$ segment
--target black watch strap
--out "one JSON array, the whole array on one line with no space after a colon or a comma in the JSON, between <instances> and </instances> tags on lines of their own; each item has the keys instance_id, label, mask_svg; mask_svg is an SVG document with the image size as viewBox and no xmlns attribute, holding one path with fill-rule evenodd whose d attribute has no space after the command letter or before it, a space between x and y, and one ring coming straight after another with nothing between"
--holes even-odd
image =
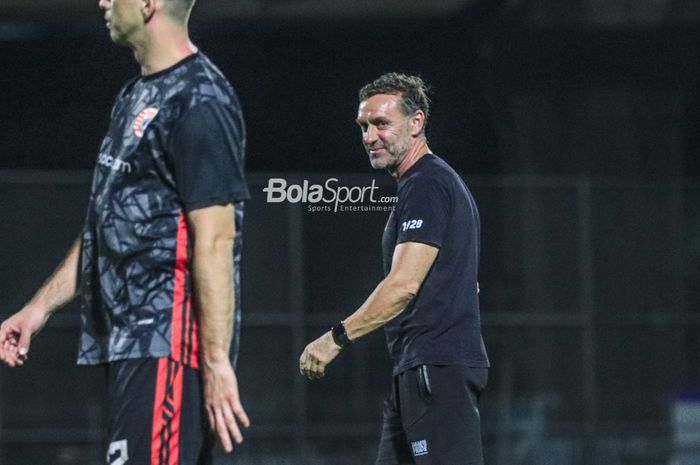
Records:
<instances>
[{"instance_id":1,"label":"black watch strap","mask_svg":"<svg viewBox=\"0 0 700 465\"><path fill-rule=\"evenodd\" d=\"M344 325L342 321L336 325L332 329L332 336L334 341L339 347L344 348L351 344L352 342L348 337Z\"/></svg>"}]
</instances>

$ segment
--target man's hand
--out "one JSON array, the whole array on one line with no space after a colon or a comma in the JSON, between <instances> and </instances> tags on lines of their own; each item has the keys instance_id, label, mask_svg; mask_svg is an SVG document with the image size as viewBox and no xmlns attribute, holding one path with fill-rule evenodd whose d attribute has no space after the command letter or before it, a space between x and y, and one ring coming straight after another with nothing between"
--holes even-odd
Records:
<instances>
[{"instance_id":1,"label":"man's hand","mask_svg":"<svg viewBox=\"0 0 700 465\"><path fill-rule=\"evenodd\" d=\"M300 370L301 374L312 380L320 378L324 376L326 367L335 359L342 349L334 342L331 332L328 331L318 339L308 344L300 358Z\"/></svg>"},{"instance_id":2,"label":"man's hand","mask_svg":"<svg viewBox=\"0 0 700 465\"><path fill-rule=\"evenodd\" d=\"M0 361L11 367L21 366L25 363L29 350L32 337L41 330L52 313L70 301L76 294L81 239L79 238L74 241L65 258L25 307L0 325Z\"/></svg>"},{"instance_id":3,"label":"man's hand","mask_svg":"<svg viewBox=\"0 0 700 465\"><path fill-rule=\"evenodd\" d=\"M202 367L204 383L205 404L210 426L217 435L225 452L229 453L233 451L233 440L237 444L242 443L243 439L238 423L247 428L250 424L248 417L240 401L237 379L230 362L226 359L219 362L210 363Z\"/></svg>"},{"instance_id":4,"label":"man's hand","mask_svg":"<svg viewBox=\"0 0 700 465\"><path fill-rule=\"evenodd\" d=\"M26 307L13 315L0 325L0 360L10 367L14 367L23 365L27 359L28 354L32 337L43 328L48 318L47 313L35 308Z\"/></svg>"}]
</instances>

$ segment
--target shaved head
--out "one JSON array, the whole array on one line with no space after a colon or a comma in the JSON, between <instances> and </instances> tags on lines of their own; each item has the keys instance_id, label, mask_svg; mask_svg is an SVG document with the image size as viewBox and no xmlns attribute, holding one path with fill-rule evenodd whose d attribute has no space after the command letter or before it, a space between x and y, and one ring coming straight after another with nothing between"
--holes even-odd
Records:
<instances>
[{"instance_id":1,"label":"shaved head","mask_svg":"<svg viewBox=\"0 0 700 465\"><path fill-rule=\"evenodd\" d=\"M163 3L167 12L169 16L181 22L185 23L189 20L189 16L193 7L195 0L164 0Z\"/></svg>"}]
</instances>

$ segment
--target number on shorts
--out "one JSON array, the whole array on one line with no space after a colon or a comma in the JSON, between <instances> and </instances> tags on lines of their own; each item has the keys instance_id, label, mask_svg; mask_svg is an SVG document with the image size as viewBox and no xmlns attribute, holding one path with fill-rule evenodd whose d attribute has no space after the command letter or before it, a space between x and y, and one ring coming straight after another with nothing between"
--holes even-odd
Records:
<instances>
[{"instance_id":1,"label":"number on shorts","mask_svg":"<svg viewBox=\"0 0 700 465\"><path fill-rule=\"evenodd\" d=\"M127 463L128 457L128 449L126 440L113 441L115 442L110 443L107 455L107 465L123 465Z\"/></svg>"}]
</instances>

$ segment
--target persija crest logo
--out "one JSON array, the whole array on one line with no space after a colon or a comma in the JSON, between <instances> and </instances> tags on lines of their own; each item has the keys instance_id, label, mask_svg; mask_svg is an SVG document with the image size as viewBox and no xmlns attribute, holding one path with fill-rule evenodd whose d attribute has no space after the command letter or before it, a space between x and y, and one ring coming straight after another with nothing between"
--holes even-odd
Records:
<instances>
[{"instance_id":1,"label":"persija crest logo","mask_svg":"<svg viewBox=\"0 0 700 465\"><path fill-rule=\"evenodd\" d=\"M149 125L159 112L158 108L150 107L144 109L139 113L134 122L132 126L133 131L135 135L139 138L141 138L148 125Z\"/></svg>"}]
</instances>

